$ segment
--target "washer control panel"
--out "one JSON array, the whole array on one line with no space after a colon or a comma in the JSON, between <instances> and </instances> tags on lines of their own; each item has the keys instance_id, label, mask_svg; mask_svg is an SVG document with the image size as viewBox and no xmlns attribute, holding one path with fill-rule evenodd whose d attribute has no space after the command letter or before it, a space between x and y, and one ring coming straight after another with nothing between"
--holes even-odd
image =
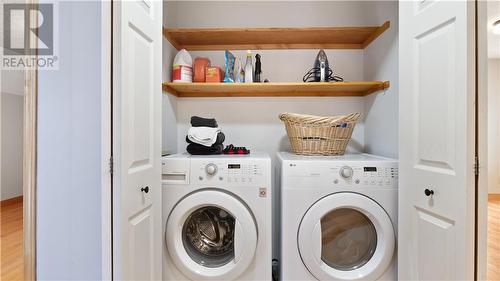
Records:
<instances>
[{"instance_id":1,"label":"washer control panel","mask_svg":"<svg viewBox=\"0 0 500 281\"><path fill-rule=\"evenodd\" d=\"M210 176L213 176L217 174L218 169L217 165L213 163L210 163L205 166L205 168L206 174Z\"/></svg>"},{"instance_id":2,"label":"washer control panel","mask_svg":"<svg viewBox=\"0 0 500 281\"><path fill-rule=\"evenodd\" d=\"M228 184L249 185L253 185L265 182L267 175L264 171L265 170L265 165L252 161L233 161L229 162L213 161L193 161L191 164L191 169L192 173L191 177L194 182L201 183L206 183L219 184L224 183Z\"/></svg>"}]
</instances>

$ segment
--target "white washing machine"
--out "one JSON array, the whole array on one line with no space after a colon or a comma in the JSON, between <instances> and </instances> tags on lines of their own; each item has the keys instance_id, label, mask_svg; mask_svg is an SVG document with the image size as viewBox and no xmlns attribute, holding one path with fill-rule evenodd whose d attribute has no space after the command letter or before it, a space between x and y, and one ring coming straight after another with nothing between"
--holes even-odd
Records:
<instances>
[{"instance_id":1,"label":"white washing machine","mask_svg":"<svg viewBox=\"0 0 500 281\"><path fill-rule=\"evenodd\" d=\"M278 154L281 186L281 252L280 260L282 280L397 280L397 240L398 161L366 154L347 154L339 157L299 156L290 153L282 152Z\"/></svg>"},{"instance_id":2,"label":"white washing machine","mask_svg":"<svg viewBox=\"0 0 500 281\"><path fill-rule=\"evenodd\" d=\"M267 154L252 153L252 155L238 156L193 156L186 154L181 154L163 157L163 216L165 240L164 253L163 280L270 280L272 272L272 228L271 160Z\"/></svg>"}]
</instances>

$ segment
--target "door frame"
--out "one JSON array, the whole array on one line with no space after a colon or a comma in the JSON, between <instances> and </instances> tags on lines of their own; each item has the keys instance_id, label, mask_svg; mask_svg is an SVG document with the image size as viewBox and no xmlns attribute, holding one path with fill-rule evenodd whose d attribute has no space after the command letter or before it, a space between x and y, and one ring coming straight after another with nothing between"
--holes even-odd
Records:
<instances>
[{"instance_id":1,"label":"door frame","mask_svg":"<svg viewBox=\"0 0 500 281\"><path fill-rule=\"evenodd\" d=\"M112 9L113 1L101 1L101 71L102 75L101 80L101 91L102 95L101 100L101 168L101 236L102 280L113 280L113 261L112 218L113 214L112 207L112 175L113 171L112 160L112 111L112 50L112 34L113 30L112 19Z\"/></svg>"},{"instance_id":2,"label":"door frame","mask_svg":"<svg viewBox=\"0 0 500 281\"><path fill-rule=\"evenodd\" d=\"M487 98L488 94L487 85L488 70L487 43L487 5L486 1L476 0L476 96L476 114L476 152L478 156L478 174L476 179L475 204L476 207L475 212L475 262L476 280L487 280L487 235L488 179L488 172L487 168L488 162L488 102Z\"/></svg>"},{"instance_id":3,"label":"door frame","mask_svg":"<svg viewBox=\"0 0 500 281\"><path fill-rule=\"evenodd\" d=\"M36 193L37 161L37 112L38 90L38 70L36 66L25 71L24 103L23 154L23 244L24 266L24 280L36 280ZM29 22L38 22L38 13L30 13ZM24 3L35 8L38 4L38 0L26 0ZM38 55L36 51L30 51L29 55L34 56ZM35 45L35 50L37 46L37 40L31 40Z\"/></svg>"}]
</instances>

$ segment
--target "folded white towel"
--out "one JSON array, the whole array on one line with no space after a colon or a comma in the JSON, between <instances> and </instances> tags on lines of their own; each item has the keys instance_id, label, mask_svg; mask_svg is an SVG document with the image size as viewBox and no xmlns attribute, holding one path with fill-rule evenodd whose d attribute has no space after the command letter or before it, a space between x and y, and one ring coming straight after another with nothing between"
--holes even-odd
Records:
<instances>
[{"instance_id":1,"label":"folded white towel","mask_svg":"<svg viewBox=\"0 0 500 281\"><path fill-rule=\"evenodd\" d=\"M188 132L188 139L195 143L209 147L213 145L216 142L218 133L221 131L217 126L217 128L207 127L191 127Z\"/></svg>"}]
</instances>

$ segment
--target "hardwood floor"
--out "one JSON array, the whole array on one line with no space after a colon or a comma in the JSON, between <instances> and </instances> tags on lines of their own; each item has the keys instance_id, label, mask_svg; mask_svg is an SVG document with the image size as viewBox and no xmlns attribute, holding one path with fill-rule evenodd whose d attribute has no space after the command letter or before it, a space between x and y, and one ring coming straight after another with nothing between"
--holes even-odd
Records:
<instances>
[{"instance_id":1,"label":"hardwood floor","mask_svg":"<svg viewBox=\"0 0 500 281\"><path fill-rule=\"evenodd\" d=\"M491 196L490 194L488 201L488 265L487 276L488 280L500 280L500 195L496 196Z\"/></svg>"},{"instance_id":2,"label":"hardwood floor","mask_svg":"<svg viewBox=\"0 0 500 281\"><path fill-rule=\"evenodd\" d=\"M18 198L17 200L7 200L2 202L0 206L0 222L1 220L0 237L1 240L0 245L1 256L0 269L0 280L12 281L23 280L23 209L22 199Z\"/></svg>"}]
</instances>

